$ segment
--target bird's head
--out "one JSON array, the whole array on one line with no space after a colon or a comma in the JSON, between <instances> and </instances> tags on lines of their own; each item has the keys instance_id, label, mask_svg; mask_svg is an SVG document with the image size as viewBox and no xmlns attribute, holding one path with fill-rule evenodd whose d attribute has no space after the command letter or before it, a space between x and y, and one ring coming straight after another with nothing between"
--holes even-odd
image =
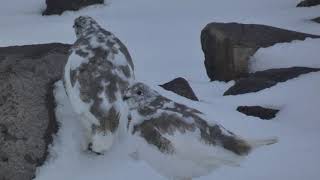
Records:
<instances>
[{"instance_id":1,"label":"bird's head","mask_svg":"<svg viewBox=\"0 0 320 180\"><path fill-rule=\"evenodd\" d=\"M131 110L133 109L137 109L146 105L156 99L160 94L145 84L139 82L129 86L129 87L126 91L124 97L123 95L123 99L128 105Z\"/></svg>"},{"instance_id":2,"label":"bird's head","mask_svg":"<svg viewBox=\"0 0 320 180\"><path fill-rule=\"evenodd\" d=\"M74 24L73 27L75 31L77 38L88 35L91 32L95 31L95 30L100 28L99 24L92 18L88 16L79 16L74 20Z\"/></svg>"}]
</instances>

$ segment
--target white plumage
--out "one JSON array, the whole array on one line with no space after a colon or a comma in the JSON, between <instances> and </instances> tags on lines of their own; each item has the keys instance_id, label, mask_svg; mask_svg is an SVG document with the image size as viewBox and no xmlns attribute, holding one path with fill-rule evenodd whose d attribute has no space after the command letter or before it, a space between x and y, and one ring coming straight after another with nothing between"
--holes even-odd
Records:
<instances>
[{"instance_id":1,"label":"white plumage","mask_svg":"<svg viewBox=\"0 0 320 180\"><path fill-rule=\"evenodd\" d=\"M83 146L97 153L103 153L111 147L123 122L127 121L127 111L123 104L122 96L125 90L134 78L133 67L132 60L126 48L119 39L115 37L112 33L107 31L100 27L98 23L90 17L86 16L81 16L75 19L74 27L77 39L71 49L71 54L65 66L64 77L64 82L65 88L73 108L78 115L86 131L86 140Z\"/></svg>"},{"instance_id":2,"label":"white plumage","mask_svg":"<svg viewBox=\"0 0 320 180\"><path fill-rule=\"evenodd\" d=\"M131 136L132 145L135 145L134 150L138 153L140 158L146 161L151 166L161 174L171 179L190 179L204 175L221 166L238 166L241 160L253 149L260 146L272 144L278 141L276 138L252 141L246 140L238 136L227 130L217 123L210 121L210 123L203 118L204 116L200 111L172 101L164 97L144 84L140 83L135 83L127 91L124 98L129 107L131 115L131 120L127 126Z\"/></svg>"}]
</instances>

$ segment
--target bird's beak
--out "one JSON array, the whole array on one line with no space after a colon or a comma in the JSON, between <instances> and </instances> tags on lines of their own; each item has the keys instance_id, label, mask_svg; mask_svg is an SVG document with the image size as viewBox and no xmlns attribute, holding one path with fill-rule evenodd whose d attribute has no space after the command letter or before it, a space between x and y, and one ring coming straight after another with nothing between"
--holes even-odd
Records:
<instances>
[{"instance_id":1,"label":"bird's beak","mask_svg":"<svg viewBox=\"0 0 320 180\"><path fill-rule=\"evenodd\" d=\"M125 101L131 98L128 96L123 96L123 100Z\"/></svg>"},{"instance_id":2,"label":"bird's beak","mask_svg":"<svg viewBox=\"0 0 320 180\"><path fill-rule=\"evenodd\" d=\"M73 28L79 27L79 24L78 23L74 23L73 26Z\"/></svg>"}]
</instances>

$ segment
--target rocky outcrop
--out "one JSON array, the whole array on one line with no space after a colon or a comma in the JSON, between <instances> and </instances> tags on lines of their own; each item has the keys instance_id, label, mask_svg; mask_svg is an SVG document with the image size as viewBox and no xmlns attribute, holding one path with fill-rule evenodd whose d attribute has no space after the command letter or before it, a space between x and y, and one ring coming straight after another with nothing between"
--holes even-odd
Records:
<instances>
[{"instance_id":1,"label":"rocky outcrop","mask_svg":"<svg viewBox=\"0 0 320 180\"><path fill-rule=\"evenodd\" d=\"M183 78L180 77L162 85L159 85L163 88L169 91L171 91L179 95L195 101L198 101L198 99L187 81Z\"/></svg>"},{"instance_id":2,"label":"rocky outcrop","mask_svg":"<svg viewBox=\"0 0 320 180\"><path fill-rule=\"evenodd\" d=\"M320 23L320 17L319 17L312 19L312 21L319 23Z\"/></svg>"},{"instance_id":3,"label":"rocky outcrop","mask_svg":"<svg viewBox=\"0 0 320 180\"><path fill-rule=\"evenodd\" d=\"M297 6L298 7L306 7L315 6L320 4L320 0L304 0L300 2Z\"/></svg>"},{"instance_id":4,"label":"rocky outcrop","mask_svg":"<svg viewBox=\"0 0 320 180\"><path fill-rule=\"evenodd\" d=\"M259 117L260 119L269 120L277 116L275 115L280 111L276 109L266 108L259 106L239 106L238 108L237 106L237 111L249 116Z\"/></svg>"},{"instance_id":5,"label":"rocky outcrop","mask_svg":"<svg viewBox=\"0 0 320 180\"><path fill-rule=\"evenodd\" d=\"M48 145L52 140L52 134L56 132L58 127L55 118L54 108L55 104L52 90L54 82L61 78L64 65L68 56L69 45L53 43L54 44L48 44L21 46L0 48L0 180L29 180L33 178L37 166L41 165L46 158Z\"/></svg>"},{"instance_id":6,"label":"rocky outcrop","mask_svg":"<svg viewBox=\"0 0 320 180\"><path fill-rule=\"evenodd\" d=\"M278 43L289 42L295 40L303 40L309 37L312 38L320 38L320 36L314 35L291 31L274 27L262 25L254 24L224 23L210 23L201 31L201 41L202 47L205 57L204 65L205 64L208 77L213 80L227 81L247 76L248 74L248 59L261 47L268 47Z\"/></svg>"},{"instance_id":7,"label":"rocky outcrop","mask_svg":"<svg viewBox=\"0 0 320 180\"><path fill-rule=\"evenodd\" d=\"M320 68L297 67L296 67L291 67L291 68L269 69L270 70L261 71L250 74L249 75L248 77L237 80L236 83L225 92L224 95L235 95L248 93L252 92L256 92L273 86L280 82L284 82L288 80L296 77L303 74L320 71Z\"/></svg>"},{"instance_id":8,"label":"rocky outcrop","mask_svg":"<svg viewBox=\"0 0 320 180\"><path fill-rule=\"evenodd\" d=\"M104 0L46 0L47 9L43 12L43 15L49 15L56 14L61 15L64 11L69 10L75 11L80 9L80 8L95 4L103 4L104 2Z\"/></svg>"}]
</instances>

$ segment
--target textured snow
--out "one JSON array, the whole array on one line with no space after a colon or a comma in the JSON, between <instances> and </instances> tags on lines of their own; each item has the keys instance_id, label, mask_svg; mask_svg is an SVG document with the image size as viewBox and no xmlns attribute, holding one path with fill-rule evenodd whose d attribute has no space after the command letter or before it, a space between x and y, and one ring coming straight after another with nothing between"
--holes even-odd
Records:
<instances>
[{"instance_id":1,"label":"textured snow","mask_svg":"<svg viewBox=\"0 0 320 180\"><path fill-rule=\"evenodd\" d=\"M320 39L307 39L304 41L296 41L289 43L280 43L268 48L263 48L259 49L255 55L251 59L250 64L250 68L252 72L259 71L274 68L286 68L294 66L301 66L315 68L320 68L319 58L320 46Z\"/></svg>"},{"instance_id":2,"label":"textured snow","mask_svg":"<svg viewBox=\"0 0 320 180\"><path fill-rule=\"evenodd\" d=\"M259 92L235 96L222 96L223 92L235 82L209 82L203 64L203 55L200 44L200 31L208 22L235 22L265 24L308 33L320 34L320 25L308 20L319 16L320 6L309 8L296 8L297 0L243 0L239 1L225 0L164 0L160 1L146 0L114 0L107 6L94 6L83 9L78 12L66 12L59 16L39 16L45 5L45 0L10 0L0 6L0 46L31 44L54 42L72 43L76 40L72 27L74 18L80 15L89 15L96 19L103 27L117 35L127 46L133 58L136 78L147 83L164 95L178 102L186 104L202 111L211 119L218 122L228 129L246 138L256 139L277 136L281 142L274 145L261 148L252 153L239 167L223 167L198 180L210 180L214 179L225 180L235 179L242 180L284 180L319 179L320 153L320 123L319 118L320 96L320 72L303 75ZM50 158L43 166L38 168L36 180L67 180L71 179L84 180L96 180L109 179L114 180L133 179L143 179L164 180L165 178L161 176L143 161L135 161L126 156L127 150L141 143L129 144L121 142L102 157L82 152L81 145L83 130L65 95L60 83L55 94L58 101L57 116L61 126L50 151ZM320 40L309 40L278 44L269 48L260 49L251 61L251 72L271 68L297 66L320 67L319 56ZM171 92L168 92L156 86L179 76L187 78L201 102L190 101ZM238 105L258 105L281 109L276 118L269 121L263 121L254 117L249 117L236 111Z\"/></svg>"}]
</instances>

